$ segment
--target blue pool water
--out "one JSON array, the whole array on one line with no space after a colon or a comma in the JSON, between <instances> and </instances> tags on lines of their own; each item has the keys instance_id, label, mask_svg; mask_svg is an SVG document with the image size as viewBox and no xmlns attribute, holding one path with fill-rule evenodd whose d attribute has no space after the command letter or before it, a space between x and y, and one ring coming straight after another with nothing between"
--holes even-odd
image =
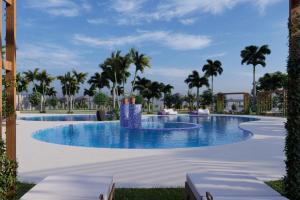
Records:
<instances>
[{"instance_id":1,"label":"blue pool water","mask_svg":"<svg viewBox=\"0 0 300 200\"><path fill-rule=\"evenodd\" d=\"M239 128L239 123L256 120L252 118L232 117L225 116L193 117L185 115L179 116L154 116L143 119L142 129L136 130L131 130L119 127L119 122L89 123L66 125L39 131L33 135L35 139L46 142L64 145L90 147L103 148L147 149L164 148L179 148L200 147L227 144L238 142L248 139L253 135L250 132L244 131Z\"/></svg>"},{"instance_id":2,"label":"blue pool water","mask_svg":"<svg viewBox=\"0 0 300 200\"><path fill-rule=\"evenodd\" d=\"M21 120L36 121L95 121L97 120L96 115L47 115L43 116L34 116L20 117Z\"/></svg>"}]
</instances>

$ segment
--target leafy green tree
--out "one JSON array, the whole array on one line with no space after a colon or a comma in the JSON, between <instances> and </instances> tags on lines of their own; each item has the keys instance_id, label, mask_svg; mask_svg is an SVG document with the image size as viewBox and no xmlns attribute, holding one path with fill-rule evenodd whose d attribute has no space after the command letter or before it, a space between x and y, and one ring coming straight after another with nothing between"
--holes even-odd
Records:
<instances>
[{"instance_id":1,"label":"leafy green tree","mask_svg":"<svg viewBox=\"0 0 300 200\"><path fill-rule=\"evenodd\" d=\"M28 90L28 82L26 78L20 73L17 73L16 78L16 90L18 98L17 110L22 110L23 107L21 102L21 98L20 98L23 92L27 92Z\"/></svg>"},{"instance_id":2,"label":"leafy green tree","mask_svg":"<svg viewBox=\"0 0 300 200\"><path fill-rule=\"evenodd\" d=\"M120 77L121 79L123 91L123 93L122 93L125 98L126 93L125 90L125 84L127 81L127 80L130 76L131 75L129 71L128 70L132 62L131 56L132 55L128 54L124 56L120 56L118 60L119 64L119 67L120 73L119 73L121 77Z\"/></svg>"},{"instance_id":3,"label":"leafy green tree","mask_svg":"<svg viewBox=\"0 0 300 200\"><path fill-rule=\"evenodd\" d=\"M47 100L47 104L53 108L54 108L58 105L58 101L57 97L54 96L52 97Z\"/></svg>"},{"instance_id":4,"label":"leafy green tree","mask_svg":"<svg viewBox=\"0 0 300 200\"><path fill-rule=\"evenodd\" d=\"M208 106L212 104L212 98L213 100L212 95L213 97L212 92L209 88L209 90L206 90L202 93L201 98L201 103L203 107Z\"/></svg>"},{"instance_id":5,"label":"leafy green tree","mask_svg":"<svg viewBox=\"0 0 300 200\"><path fill-rule=\"evenodd\" d=\"M141 54L136 50L132 48L130 51L131 56L133 64L135 65L135 70L134 77L132 83L132 85L131 96L133 92L135 87L137 75L139 71L140 72L143 73L145 69L145 68L149 67L149 68L151 67L150 62L150 57L146 56L145 54Z\"/></svg>"},{"instance_id":6,"label":"leafy green tree","mask_svg":"<svg viewBox=\"0 0 300 200\"><path fill-rule=\"evenodd\" d=\"M197 108L198 110L200 105L199 92L200 88L204 86L209 87L209 83L207 78L206 76L202 77L201 78L199 74L195 69L188 77L185 81L185 83L187 83L189 88L191 89L196 88L197 90Z\"/></svg>"},{"instance_id":7,"label":"leafy green tree","mask_svg":"<svg viewBox=\"0 0 300 200\"><path fill-rule=\"evenodd\" d=\"M217 76L222 74L223 72L222 63L220 61L216 60L217 61L207 60L207 64L204 65L202 69L203 72L205 72L205 75L209 77L211 77L211 91L213 95L214 89L214 76Z\"/></svg>"},{"instance_id":8,"label":"leafy green tree","mask_svg":"<svg viewBox=\"0 0 300 200\"><path fill-rule=\"evenodd\" d=\"M100 92L101 93L99 93L94 96L94 100L93 98L95 104L99 107L103 109L104 108L108 105L109 101L109 97L105 94Z\"/></svg>"},{"instance_id":9,"label":"leafy green tree","mask_svg":"<svg viewBox=\"0 0 300 200\"><path fill-rule=\"evenodd\" d=\"M267 66L266 65L266 55L267 55L271 54L271 50L269 49L268 45L264 45L260 47L252 45L250 46L245 47L245 49L241 51L241 56L242 60L241 62L242 64L251 65L253 66L253 91L252 89L253 95L253 99L254 99L253 103L255 106L256 98L256 90L257 92L256 85L256 77L255 79L256 73L256 66L260 65L263 67Z\"/></svg>"},{"instance_id":10,"label":"leafy green tree","mask_svg":"<svg viewBox=\"0 0 300 200\"><path fill-rule=\"evenodd\" d=\"M257 89L259 91L273 91L279 89L286 89L287 87L288 78L287 74L283 73L278 71L279 72L271 73L266 73L263 77L259 78Z\"/></svg>"},{"instance_id":11,"label":"leafy green tree","mask_svg":"<svg viewBox=\"0 0 300 200\"><path fill-rule=\"evenodd\" d=\"M285 180L285 186L287 197L292 200L300 200L300 45L299 41L300 35L300 20L299 22L300 14L300 4L299 0L295 0L290 2L290 6L289 35L289 54L287 67L288 75L288 98L287 121L286 125L287 133L285 150L286 156L286 170L287 174Z\"/></svg>"},{"instance_id":12,"label":"leafy green tree","mask_svg":"<svg viewBox=\"0 0 300 200\"><path fill-rule=\"evenodd\" d=\"M39 105L40 105L41 101L41 97L40 93L36 92L35 92L29 95L29 101L31 105L31 106L36 107Z\"/></svg>"},{"instance_id":13,"label":"leafy green tree","mask_svg":"<svg viewBox=\"0 0 300 200\"><path fill-rule=\"evenodd\" d=\"M184 97L184 101L188 104L188 108L191 110L192 110L194 106L194 102L196 101L196 95L191 92L191 90L188 90L188 92L186 96Z\"/></svg>"}]
</instances>

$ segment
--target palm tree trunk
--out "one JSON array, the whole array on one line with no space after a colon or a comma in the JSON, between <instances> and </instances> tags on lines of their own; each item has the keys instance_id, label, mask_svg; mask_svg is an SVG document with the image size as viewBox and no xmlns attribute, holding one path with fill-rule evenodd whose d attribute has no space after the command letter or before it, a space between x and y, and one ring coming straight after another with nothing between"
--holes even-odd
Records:
<instances>
[{"instance_id":1,"label":"palm tree trunk","mask_svg":"<svg viewBox=\"0 0 300 200\"><path fill-rule=\"evenodd\" d=\"M212 77L212 111L214 112L215 105L214 104L214 85L213 74Z\"/></svg>"},{"instance_id":2,"label":"palm tree trunk","mask_svg":"<svg viewBox=\"0 0 300 200\"><path fill-rule=\"evenodd\" d=\"M136 69L133 81L130 95L134 94L133 93L134 88L136 80L137 75L137 71Z\"/></svg>"},{"instance_id":3,"label":"palm tree trunk","mask_svg":"<svg viewBox=\"0 0 300 200\"><path fill-rule=\"evenodd\" d=\"M256 99L256 66L253 66L253 95L255 101Z\"/></svg>"},{"instance_id":4,"label":"palm tree trunk","mask_svg":"<svg viewBox=\"0 0 300 200\"><path fill-rule=\"evenodd\" d=\"M199 108L199 88L197 88L197 111Z\"/></svg>"},{"instance_id":5,"label":"palm tree trunk","mask_svg":"<svg viewBox=\"0 0 300 200\"><path fill-rule=\"evenodd\" d=\"M150 109L151 105L150 103L150 99L147 100L148 108L148 113L150 113Z\"/></svg>"}]
</instances>

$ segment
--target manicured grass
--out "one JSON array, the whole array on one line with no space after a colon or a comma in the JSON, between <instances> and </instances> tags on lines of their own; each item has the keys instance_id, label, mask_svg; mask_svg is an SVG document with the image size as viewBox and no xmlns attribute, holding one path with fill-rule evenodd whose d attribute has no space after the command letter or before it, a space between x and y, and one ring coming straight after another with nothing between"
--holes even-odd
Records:
<instances>
[{"instance_id":1,"label":"manicured grass","mask_svg":"<svg viewBox=\"0 0 300 200\"><path fill-rule=\"evenodd\" d=\"M285 196L285 194L284 183L282 179L281 180L271 181L266 182L267 186L268 185L276 191L282 195Z\"/></svg>"},{"instance_id":2,"label":"manicured grass","mask_svg":"<svg viewBox=\"0 0 300 200\"><path fill-rule=\"evenodd\" d=\"M180 200L184 199L184 188L153 188L149 189L116 189L115 198L117 200L166 200Z\"/></svg>"},{"instance_id":3,"label":"manicured grass","mask_svg":"<svg viewBox=\"0 0 300 200\"><path fill-rule=\"evenodd\" d=\"M17 185L17 199L19 199L27 192L33 187L34 187L34 184L24 183L22 183L18 182Z\"/></svg>"}]
</instances>

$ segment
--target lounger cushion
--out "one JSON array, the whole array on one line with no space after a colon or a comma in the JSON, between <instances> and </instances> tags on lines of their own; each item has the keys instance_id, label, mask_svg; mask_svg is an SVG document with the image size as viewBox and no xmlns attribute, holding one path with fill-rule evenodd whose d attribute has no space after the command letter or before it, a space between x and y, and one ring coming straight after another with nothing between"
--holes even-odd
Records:
<instances>
[{"instance_id":1,"label":"lounger cushion","mask_svg":"<svg viewBox=\"0 0 300 200\"><path fill-rule=\"evenodd\" d=\"M207 172L200 174L187 174L187 182L192 191L196 197L201 200L200 195L204 195L208 191L215 197L254 197L252 196L259 197L281 197L279 193L276 192L268 186L262 182L253 177L246 174L242 174L226 172L219 173L217 172Z\"/></svg>"},{"instance_id":2,"label":"lounger cushion","mask_svg":"<svg viewBox=\"0 0 300 200\"><path fill-rule=\"evenodd\" d=\"M103 194L105 200L107 200L112 189L113 181L113 177L93 176L49 176L37 185L25 195L20 199L23 200L83 200L89 200L93 199L98 200L100 195Z\"/></svg>"},{"instance_id":3,"label":"lounger cushion","mask_svg":"<svg viewBox=\"0 0 300 200\"><path fill-rule=\"evenodd\" d=\"M226 197L226 196L224 197L214 196L214 200L288 200L288 199L284 197L280 197L264 196L259 196L243 197Z\"/></svg>"}]
</instances>

